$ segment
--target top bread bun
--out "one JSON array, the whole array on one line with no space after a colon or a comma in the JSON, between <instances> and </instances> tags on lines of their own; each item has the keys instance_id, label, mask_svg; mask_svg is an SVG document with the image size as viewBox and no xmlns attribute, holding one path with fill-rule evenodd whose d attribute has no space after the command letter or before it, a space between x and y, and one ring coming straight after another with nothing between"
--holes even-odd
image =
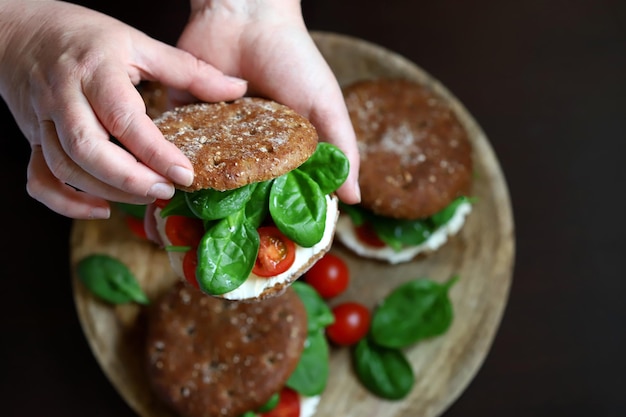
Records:
<instances>
[{"instance_id":1,"label":"top bread bun","mask_svg":"<svg viewBox=\"0 0 626 417\"><path fill-rule=\"evenodd\" d=\"M443 209L457 197L468 194L471 186L472 172L471 146L467 132L448 103L426 86L403 79L374 79L358 81L343 88L346 103L357 138L361 158L359 180L362 196L361 205L379 215L400 219L421 219L432 215Z\"/></svg>"},{"instance_id":2,"label":"top bread bun","mask_svg":"<svg viewBox=\"0 0 626 417\"><path fill-rule=\"evenodd\" d=\"M318 135L313 125L304 117L288 107L268 99L252 97L244 97L231 102L189 104L167 111L153 120L167 140L175 144L190 160L196 175L190 187L176 186L185 191L195 191L207 188L223 191L238 188L251 183L273 179L296 168L306 161L315 151L318 140Z\"/></svg>"}]
</instances>

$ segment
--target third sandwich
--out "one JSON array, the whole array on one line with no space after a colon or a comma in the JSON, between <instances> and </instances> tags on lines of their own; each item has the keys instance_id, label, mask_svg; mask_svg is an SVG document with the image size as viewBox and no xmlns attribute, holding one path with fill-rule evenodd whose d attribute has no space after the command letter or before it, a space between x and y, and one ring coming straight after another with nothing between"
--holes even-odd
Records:
<instances>
[{"instance_id":1,"label":"third sandwich","mask_svg":"<svg viewBox=\"0 0 626 417\"><path fill-rule=\"evenodd\" d=\"M341 205L342 214L337 224L337 238L347 247L362 256L396 263L409 261L418 255L435 251L460 230L472 208L470 195L472 182L472 147L466 130L447 101L425 85L402 79L381 79L356 81L344 88L344 95L357 138L361 160L359 178L362 195L361 205L352 206Z\"/></svg>"}]
</instances>

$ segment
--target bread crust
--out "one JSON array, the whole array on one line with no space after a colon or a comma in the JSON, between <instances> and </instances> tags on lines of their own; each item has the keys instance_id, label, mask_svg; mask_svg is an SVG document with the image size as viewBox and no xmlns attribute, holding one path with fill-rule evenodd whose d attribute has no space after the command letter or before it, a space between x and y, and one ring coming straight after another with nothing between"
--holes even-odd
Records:
<instances>
[{"instance_id":1,"label":"bread crust","mask_svg":"<svg viewBox=\"0 0 626 417\"><path fill-rule=\"evenodd\" d=\"M238 188L250 183L273 179L298 167L312 155L316 148L318 140L316 129L307 119L288 107L271 100L255 97L244 97L231 102L207 103L199 103L182 106L166 112L154 120L166 139L175 144L191 161L196 174L192 185L188 187L178 186L181 190L190 191L211 188L221 191Z\"/></svg>"},{"instance_id":2,"label":"bread crust","mask_svg":"<svg viewBox=\"0 0 626 417\"><path fill-rule=\"evenodd\" d=\"M448 103L425 85L402 79L386 79L361 80L343 88L343 92L357 138L361 160L359 178L362 197L361 205L379 215L401 219L418 219L430 216L443 209L457 197L468 194L471 188L472 170L471 146L467 132Z\"/></svg>"},{"instance_id":3,"label":"bread crust","mask_svg":"<svg viewBox=\"0 0 626 417\"><path fill-rule=\"evenodd\" d=\"M149 380L157 395L179 415L185 417L237 417L264 404L272 395L280 390L296 367L304 347L307 330L307 316L303 303L293 289L287 289L282 296L252 303L230 301L209 296L179 281L149 310L147 330L147 368Z\"/></svg>"}]
</instances>

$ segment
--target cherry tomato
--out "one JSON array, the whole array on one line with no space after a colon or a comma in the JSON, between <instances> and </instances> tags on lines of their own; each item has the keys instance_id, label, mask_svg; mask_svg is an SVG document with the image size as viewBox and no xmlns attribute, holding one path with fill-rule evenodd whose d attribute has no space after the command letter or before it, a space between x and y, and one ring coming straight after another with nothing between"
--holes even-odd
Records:
<instances>
[{"instance_id":1,"label":"cherry tomato","mask_svg":"<svg viewBox=\"0 0 626 417\"><path fill-rule=\"evenodd\" d=\"M281 390L279 402L275 408L267 412L258 414L262 417L299 417L300 413L300 403L299 394L295 391L286 387Z\"/></svg>"},{"instance_id":2,"label":"cherry tomato","mask_svg":"<svg viewBox=\"0 0 626 417\"><path fill-rule=\"evenodd\" d=\"M166 217L165 232L172 246L184 246L197 247L204 233L204 229L202 221L199 219L183 216L174 215Z\"/></svg>"},{"instance_id":3,"label":"cherry tomato","mask_svg":"<svg viewBox=\"0 0 626 417\"><path fill-rule=\"evenodd\" d=\"M271 277L279 274L289 269L295 260L295 243L284 235L276 226L263 226L258 229L260 244L256 261L252 271L256 275L262 277Z\"/></svg>"},{"instance_id":4,"label":"cherry tomato","mask_svg":"<svg viewBox=\"0 0 626 417\"><path fill-rule=\"evenodd\" d=\"M125 215L125 219L127 226L133 234L140 238L145 239L147 238L146 231L144 227L144 220L130 215Z\"/></svg>"},{"instance_id":5,"label":"cherry tomato","mask_svg":"<svg viewBox=\"0 0 626 417\"><path fill-rule=\"evenodd\" d=\"M170 200L168 198L167 200L161 199L156 199L154 203L158 208L162 209L169 204Z\"/></svg>"},{"instance_id":6,"label":"cherry tomato","mask_svg":"<svg viewBox=\"0 0 626 417\"><path fill-rule=\"evenodd\" d=\"M184 256L182 265L183 269L183 273L186 281L194 287L199 289L199 284L196 278L197 260L197 248L194 248L186 252Z\"/></svg>"},{"instance_id":7,"label":"cherry tomato","mask_svg":"<svg viewBox=\"0 0 626 417\"><path fill-rule=\"evenodd\" d=\"M377 248L381 248L386 246L385 242L380 239L376 233L373 227L368 223L364 223L359 226L355 227L355 232L358 239L363 243L368 246Z\"/></svg>"},{"instance_id":8,"label":"cherry tomato","mask_svg":"<svg viewBox=\"0 0 626 417\"><path fill-rule=\"evenodd\" d=\"M326 328L326 334L330 341L338 345L347 346L354 344L367 335L369 329L371 318L370 310L358 302L345 302L336 306L332 310L335 319L334 323Z\"/></svg>"},{"instance_id":9,"label":"cherry tomato","mask_svg":"<svg viewBox=\"0 0 626 417\"><path fill-rule=\"evenodd\" d=\"M324 298L332 298L344 292L348 286L349 282L349 270L347 264L340 257L330 253L326 253L323 257L314 264L305 274L305 281L309 284Z\"/></svg>"}]
</instances>

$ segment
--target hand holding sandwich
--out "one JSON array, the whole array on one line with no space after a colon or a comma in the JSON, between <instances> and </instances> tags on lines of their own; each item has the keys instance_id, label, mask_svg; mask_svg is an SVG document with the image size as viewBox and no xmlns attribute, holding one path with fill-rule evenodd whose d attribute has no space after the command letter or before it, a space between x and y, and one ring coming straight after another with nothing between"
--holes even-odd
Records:
<instances>
[{"instance_id":1,"label":"hand holding sandwich","mask_svg":"<svg viewBox=\"0 0 626 417\"><path fill-rule=\"evenodd\" d=\"M249 94L264 96L291 107L311 121L316 128L321 140L329 142L340 148L350 161L350 174L337 194L343 202L350 204L360 202L360 195L358 183L359 162L355 136L337 80L308 33L303 20L299 0L265 0L261 1L245 0L191 0L192 15L177 45L224 72L247 80Z\"/></svg>"},{"instance_id":2,"label":"hand holding sandwich","mask_svg":"<svg viewBox=\"0 0 626 417\"><path fill-rule=\"evenodd\" d=\"M335 80L306 33L296 1L283 15L278 4L259 15L250 14L251 8L231 5L232 13L245 13L239 20L253 22L233 27L233 15L221 14L211 20L211 28L202 33L197 30L203 27L195 14L181 40L181 46L205 59L217 50L225 59L214 60L211 65L189 53L157 41L113 18L79 6L59 1L34 1L0 0L0 92L31 146L31 157L27 172L27 190L30 195L56 212L72 218L107 218L110 212L109 201L143 204L173 195L174 184L187 185L193 181L192 166L186 157L164 138L146 113L144 103L134 86L142 80L156 80L205 101L233 100L243 95L248 87L245 81L225 74L249 77L254 91L288 102L313 120L323 138L340 146L352 160L354 173L358 167L354 136ZM356 181L351 180L340 190L340 196L348 203L358 200ZM206 48L202 51L189 47L194 36L201 37ZM264 33L254 48L253 36ZM293 37L271 41L270 36L281 37L288 35ZM280 63L284 55L291 56L291 60ZM109 141L112 135L122 146ZM226 43L239 38L242 43ZM192 1L193 10L198 10L198 5ZM315 95L306 92L320 89Z\"/></svg>"}]
</instances>

